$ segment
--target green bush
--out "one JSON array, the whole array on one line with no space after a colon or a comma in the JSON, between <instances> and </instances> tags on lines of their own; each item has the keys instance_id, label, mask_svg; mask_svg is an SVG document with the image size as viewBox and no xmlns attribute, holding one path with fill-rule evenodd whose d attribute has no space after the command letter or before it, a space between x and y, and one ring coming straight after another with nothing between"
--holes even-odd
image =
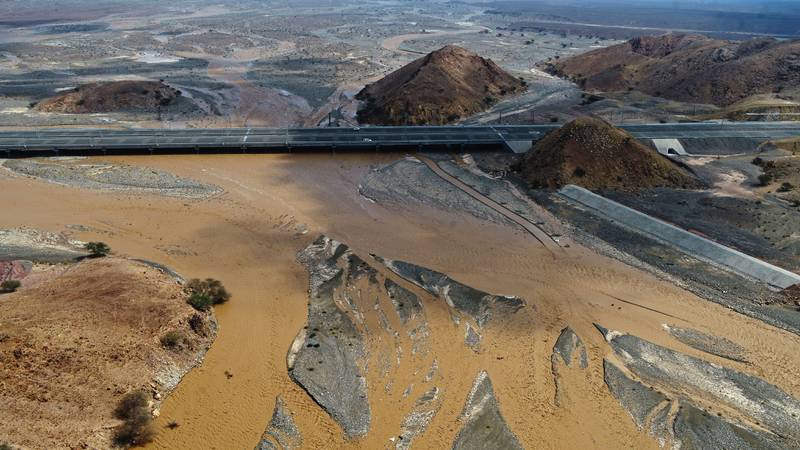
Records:
<instances>
[{"instance_id":1,"label":"green bush","mask_svg":"<svg viewBox=\"0 0 800 450\"><path fill-rule=\"evenodd\" d=\"M791 191L795 188L794 187L791 183L787 182L785 182L781 184L781 185L777 190L777 192L787 192Z\"/></svg>"},{"instance_id":2,"label":"green bush","mask_svg":"<svg viewBox=\"0 0 800 450\"><path fill-rule=\"evenodd\" d=\"M102 242L90 242L85 245L85 249L89 251L92 257L103 257L108 255L111 251L110 247L106 244Z\"/></svg>"},{"instance_id":3,"label":"green bush","mask_svg":"<svg viewBox=\"0 0 800 450\"><path fill-rule=\"evenodd\" d=\"M13 450L13 448L9 445L4 443L0 443L0 450Z\"/></svg>"},{"instance_id":4,"label":"green bush","mask_svg":"<svg viewBox=\"0 0 800 450\"><path fill-rule=\"evenodd\" d=\"M21 285L20 281L16 280L7 280L0 283L0 293L10 293L16 291Z\"/></svg>"},{"instance_id":5,"label":"green bush","mask_svg":"<svg viewBox=\"0 0 800 450\"><path fill-rule=\"evenodd\" d=\"M761 186L765 186L769 185L772 180L772 176L768 174L762 174L758 176L758 180Z\"/></svg>"},{"instance_id":6,"label":"green bush","mask_svg":"<svg viewBox=\"0 0 800 450\"><path fill-rule=\"evenodd\" d=\"M152 417L149 407L149 396L144 390L138 390L126 394L121 400L114 412L115 417L124 422L115 430L114 439L115 444L119 446L128 446L141 445L151 441L154 436L154 432L152 424Z\"/></svg>"},{"instance_id":7,"label":"green bush","mask_svg":"<svg viewBox=\"0 0 800 450\"><path fill-rule=\"evenodd\" d=\"M186 287L192 295L198 294L208 297L213 305L221 304L226 302L230 299L230 295L226 290L220 281L209 278L204 279L206 280L193 279L187 282Z\"/></svg>"},{"instance_id":8,"label":"green bush","mask_svg":"<svg viewBox=\"0 0 800 450\"><path fill-rule=\"evenodd\" d=\"M191 306L200 311L207 311L214 303L211 297L205 294L201 293L192 293L187 301Z\"/></svg>"}]
</instances>

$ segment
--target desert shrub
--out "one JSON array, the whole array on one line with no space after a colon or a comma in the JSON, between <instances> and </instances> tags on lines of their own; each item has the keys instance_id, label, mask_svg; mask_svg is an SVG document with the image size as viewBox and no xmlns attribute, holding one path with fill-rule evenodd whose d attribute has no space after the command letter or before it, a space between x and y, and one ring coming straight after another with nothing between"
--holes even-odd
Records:
<instances>
[{"instance_id":1,"label":"desert shrub","mask_svg":"<svg viewBox=\"0 0 800 450\"><path fill-rule=\"evenodd\" d=\"M85 249L89 251L92 257L103 257L108 255L111 251L110 247L106 244L102 242L90 242L85 245Z\"/></svg>"},{"instance_id":2,"label":"desert shrub","mask_svg":"<svg viewBox=\"0 0 800 450\"><path fill-rule=\"evenodd\" d=\"M760 166L764 164L764 160L760 157L755 157L751 162L753 165Z\"/></svg>"},{"instance_id":3,"label":"desert shrub","mask_svg":"<svg viewBox=\"0 0 800 450\"><path fill-rule=\"evenodd\" d=\"M762 174L758 176L758 180L761 186L765 186L769 185L772 180L772 176L768 174Z\"/></svg>"},{"instance_id":4,"label":"desert shrub","mask_svg":"<svg viewBox=\"0 0 800 450\"><path fill-rule=\"evenodd\" d=\"M201 294L208 297L214 305L225 303L229 300L230 296L220 281L209 278L204 279L206 280L193 279L186 283L186 287L191 294Z\"/></svg>"},{"instance_id":5,"label":"desert shrub","mask_svg":"<svg viewBox=\"0 0 800 450\"><path fill-rule=\"evenodd\" d=\"M776 190L779 192L788 192L794 189L794 187L791 183L787 182L785 182L781 184L781 186Z\"/></svg>"},{"instance_id":6,"label":"desert shrub","mask_svg":"<svg viewBox=\"0 0 800 450\"><path fill-rule=\"evenodd\" d=\"M125 395L117 406L114 411L114 417L121 420L127 420L134 417L141 412L144 411L149 414L148 406L149 402L149 395L143 390L136 390Z\"/></svg>"},{"instance_id":7,"label":"desert shrub","mask_svg":"<svg viewBox=\"0 0 800 450\"><path fill-rule=\"evenodd\" d=\"M119 446L129 446L140 445L151 441L154 436L154 432L152 424L152 418L149 407L149 396L144 390L138 390L129 393L124 396L114 411L114 416L124 422L115 430L114 439L115 444Z\"/></svg>"},{"instance_id":8,"label":"desert shrub","mask_svg":"<svg viewBox=\"0 0 800 450\"><path fill-rule=\"evenodd\" d=\"M585 176L586 174L586 172L583 168L579 167L578 167L573 171L573 175L576 177L581 178Z\"/></svg>"},{"instance_id":9,"label":"desert shrub","mask_svg":"<svg viewBox=\"0 0 800 450\"><path fill-rule=\"evenodd\" d=\"M201 336L207 336L209 331L205 321L200 314L193 314L188 321L190 328L197 334Z\"/></svg>"},{"instance_id":10,"label":"desert shrub","mask_svg":"<svg viewBox=\"0 0 800 450\"><path fill-rule=\"evenodd\" d=\"M200 293L192 293L187 301L192 307L199 311L206 311L213 305L213 301L210 296Z\"/></svg>"},{"instance_id":11,"label":"desert shrub","mask_svg":"<svg viewBox=\"0 0 800 450\"><path fill-rule=\"evenodd\" d=\"M0 283L0 292L5 293L10 293L16 291L21 285L20 281L16 280L7 280Z\"/></svg>"},{"instance_id":12,"label":"desert shrub","mask_svg":"<svg viewBox=\"0 0 800 450\"><path fill-rule=\"evenodd\" d=\"M0 443L0 450L13 450L13 448L9 445L5 443Z\"/></svg>"},{"instance_id":13,"label":"desert shrub","mask_svg":"<svg viewBox=\"0 0 800 450\"><path fill-rule=\"evenodd\" d=\"M125 447L141 445L151 442L155 434L152 423L152 419L148 416L140 416L135 419L126 421L117 428L114 435L114 441L117 446Z\"/></svg>"},{"instance_id":14,"label":"desert shrub","mask_svg":"<svg viewBox=\"0 0 800 450\"><path fill-rule=\"evenodd\" d=\"M182 332L176 331L170 331L164 335L160 338L160 342L165 348L170 349L175 349L183 345L185 341L185 337Z\"/></svg>"}]
</instances>

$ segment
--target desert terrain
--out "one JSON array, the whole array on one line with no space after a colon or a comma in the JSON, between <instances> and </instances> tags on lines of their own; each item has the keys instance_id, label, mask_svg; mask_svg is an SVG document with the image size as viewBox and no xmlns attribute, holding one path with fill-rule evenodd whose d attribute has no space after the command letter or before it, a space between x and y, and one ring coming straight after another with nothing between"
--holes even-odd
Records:
<instances>
[{"instance_id":1,"label":"desert terrain","mask_svg":"<svg viewBox=\"0 0 800 450\"><path fill-rule=\"evenodd\" d=\"M320 449L800 448L800 163L797 138L722 137L709 128L683 140L634 137L616 124L707 120L796 120L798 8L731 2L730 13L677 0L671 9L609 2L601 9L576 2L502 1L473 3L404 1L137 2L65 0L59 9L35 0L0 5L0 130L67 128L111 129L274 127L348 127L352 133L379 124L457 124L553 123L525 152L397 153L386 151L260 154L199 154L0 159L0 185L7 201L0 225L0 450L143 448L152 449Z\"/></svg>"}]
</instances>

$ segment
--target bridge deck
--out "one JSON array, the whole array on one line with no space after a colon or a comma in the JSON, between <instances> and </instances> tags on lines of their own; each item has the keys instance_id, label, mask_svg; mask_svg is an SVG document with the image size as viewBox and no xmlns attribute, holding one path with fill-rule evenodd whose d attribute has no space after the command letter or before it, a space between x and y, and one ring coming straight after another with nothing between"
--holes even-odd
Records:
<instances>
[{"instance_id":1,"label":"bridge deck","mask_svg":"<svg viewBox=\"0 0 800 450\"><path fill-rule=\"evenodd\" d=\"M17 157L52 155L151 154L182 153L239 153L317 151L487 151L508 150L519 147L510 144L516 142L531 142L539 139L559 125L498 125L494 126L442 126L278 129L274 128L194 129L135 129L121 130L99 129L48 129L29 131L0 131L0 156ZM662 139L747 138L763 140L800 136L800 123L745 122L741 123L706 123L627 125L621 126L638 139Z\"/></svg>"}]
</instances>

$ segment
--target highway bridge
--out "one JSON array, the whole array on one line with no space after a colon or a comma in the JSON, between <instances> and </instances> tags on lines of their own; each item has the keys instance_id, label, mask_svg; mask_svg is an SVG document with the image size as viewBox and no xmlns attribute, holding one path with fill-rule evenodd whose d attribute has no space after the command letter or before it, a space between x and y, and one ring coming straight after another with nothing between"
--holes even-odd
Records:
<instances>
[{"instance_id":1,"label":"highway bridge","mask_svg":"<svg viewBox=\"0 0 800 450\"><path fill-rule=\"evenodd\" d=\"M336 128L299 128L161 129L47 129L24 131L0 131L0 158L43 156L159 154L265 153L329 151L337 152L368 151L496 151L501 150L526 151L532 143L559 125L547 125L441 126L362 127ZM737 123L691 123L621 125L640 141L740 138L762 141L800 136L800 122L741 122Z\"/></svg>"}]
</instances>

